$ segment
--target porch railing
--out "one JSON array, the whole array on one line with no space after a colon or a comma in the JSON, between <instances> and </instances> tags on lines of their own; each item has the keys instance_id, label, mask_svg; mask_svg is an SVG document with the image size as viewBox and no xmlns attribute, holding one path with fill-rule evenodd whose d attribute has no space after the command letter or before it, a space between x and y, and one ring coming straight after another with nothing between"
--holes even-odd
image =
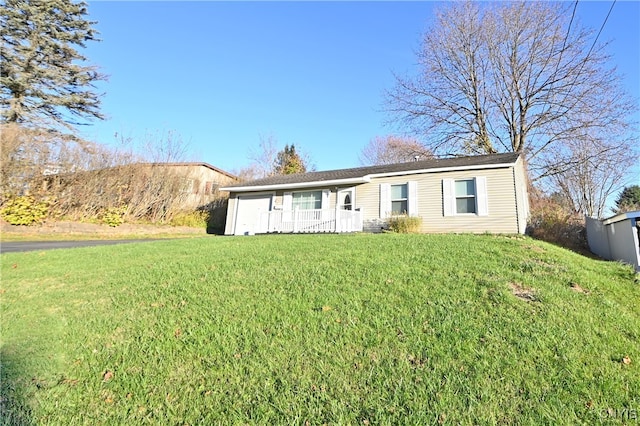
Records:
<instances>
[{"instance_id":1,"label":"porch railing","mask_svg":"<svg viewBox=\"0 0 640 426\"><path fill-rule=\"evenodd\" d=\"M274 210L267 212L262 212L260 219L260 232L277 233L326 233L359 232L363 230L362 212L358 210L326 209L321 209L303 210L298 209L289 211L279 210Z\"/></svg>"}]
</instances>

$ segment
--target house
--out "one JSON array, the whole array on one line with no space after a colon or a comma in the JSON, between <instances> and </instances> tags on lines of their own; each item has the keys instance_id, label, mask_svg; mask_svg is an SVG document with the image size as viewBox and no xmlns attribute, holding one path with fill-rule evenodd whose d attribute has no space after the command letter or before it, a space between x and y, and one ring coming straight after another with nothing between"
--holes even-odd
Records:
<instances>
[{"instance_id":1,"label":"house","mask_svg":"<svg viewBox=\"0 0 640 426\"><path fill-rule=\"evenodd\" d=\"M238 178L230 173L204 162L168 162L166 163L135 163L88 171L71 172L62 174L48 174L44 176L40 185L44 192L63 191L69 191L80 186L86 186L96 181L93 187L98 188L102 197L107 197L115 195L109 193L109 188L116 188L120 198L127 199L127 193L135 194L153 188L154 192L158 192L158 187L162 186L184 209L194 209L207 204L219 197L219 187L237 182Z\"/></svg>"},{"instance_id":2,"label":"house","mask_svg":"<svg viewBox=\"0 0 640 426\"><path fill-rule=\"evenodd\" d=\"M172 163L149 163L144 165L168 175L175 176L179 176L182 180L180 191L183 195L182 200L184 208L196 208L207 204L218 198L218 192L221 187L227 185L237 182L238 178L234 175L230 173L204 162L176 162Z\"/></svg>"},{"instance_id":3,"label":"house","mask_svg":"<svg viewBox=\"0 0 640 426\"><path fill-rule=\"evenodd\" d=\"M219 190L221 186L233 184L238 180L236 176L204 162L173 162L169 163L133 163L85 171L78 171L42 176L41 181L34 184L39 195L56 199L56 209L63 215L70 217L95 217L112 208L125 208L128 218L149 220L155 222L166 220L176 214L202 209L209 212L209 229L223 231L227 205L228 194Z\"/></svg>"},{"instance_id":4,"label":"house","mask_svg":"<svg viewBox=\"0 0 640 426\"><path fill-rule=\"evenodd\" d=\"M637 272L640 272L640 211L635 211L619 214L611 217L607 219L601 220L589 217L585 217L588 243L590 250L595 254L605 259L622 261L633 266Z\"/></svg>"},{"instance_id":5,"label":"house","mask_svg":"<svg viewBox=\"0 0 640 426\"><path fill-rule=\"evenodd\" d=\"M528 196L523 159L518 153L440 159L288 175L275 176L221 188L230 192L225 235L245 235L276 232L379 232L386 227L387 219L393 215L405 214L422 217L422 232L428 233L459 232L524 233L528 214Z\"/></svg>"}]
</instances>

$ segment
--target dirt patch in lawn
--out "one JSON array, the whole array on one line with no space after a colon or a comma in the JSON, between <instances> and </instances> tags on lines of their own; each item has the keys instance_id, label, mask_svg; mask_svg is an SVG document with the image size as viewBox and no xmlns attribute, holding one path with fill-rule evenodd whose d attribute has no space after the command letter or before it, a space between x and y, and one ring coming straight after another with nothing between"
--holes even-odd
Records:
<instances>
[{"instance_id":1,"label":"dirt patch in lawn","mask_svg":"<svg viewBox=\"0 0 640 426\"><path fill-rule=\"evenodd\" d=\"M534 290L530 288L527 288L519 284L514 282L510 282L509 285L514 295L515 296L520 299L529 302L533 302L537 301L536 295Z\"/></svg>"},{"instance_id":2,"label":"dirt patch in lawn","mask_svg":"<svg viewBox=\"0 0 640 426\"><path fill-rule=\"evenodd\" d=\"M588 294L591 292L578 284L574 282L572 282L569 284L571 289L576 292L584 294Z\"/></svg>"}]
</instances>

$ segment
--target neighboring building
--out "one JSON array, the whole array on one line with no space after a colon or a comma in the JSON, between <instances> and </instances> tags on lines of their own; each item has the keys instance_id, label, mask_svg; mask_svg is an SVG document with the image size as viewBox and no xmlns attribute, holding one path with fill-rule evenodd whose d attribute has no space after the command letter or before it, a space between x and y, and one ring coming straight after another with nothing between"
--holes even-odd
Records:
<instances>
[{"instance_id":1,"label":"neighboring building","mask_svg":"<svg viewBox=\"0 0 640 426\"><path fill-rule=\"evenodd\" d=\"M393 215L405 214L422 217L422 232L429 233L457 232L524 233L529 209L526 177L522 157L517 153L426 160L404 163L270 177L221 188L230 192L225 235L245 235L274 232L380 232L385 228L387 219Z\"/></svg>"},{"instance_id":2,"label":"neighboring building","mask_svg":"<svg viewBox=\"0 0 640 426\"><path fill-rule=\"evenodd\" d=\"M213 232L223 232L226 215L228 193L219 191L220 186L233 184L238 180L236 176L207 163L199 162L187 163L134 163L87 171L81 171L47 175L42 177L42 181L34 184L33 192L39 196L56 199L55 207L58 215L72 218L99 217L112 208L125 209L123 215L132 220L148 220L154 222L163 222L178 214L185 213L200 209L208 211L208 228Z\"/></svg>"},{"instance_id":3,"label":"neighboring building","mask_svg":"<svg viewBox=\"0 0 640 426\"><path fill-rule=\"evenodd\" d=\"M184 194L184 208L196 208L205 205L219 197L218 190L223 186L237 182L238 178L234 175L204 162L180 162L178 163L158 163L144 164L144 166L149 166L159 170L168 171L171 175L180 176L183 180L183 185L181 190Z\"/></svg>"},{"instance_id":4,"label":"neighboring building","mask_svg":"<svg viewBox=\"0 0 640 426\"><path fill-rule=\"evenodd\" d=\"M593 218L585 217L586 222L587 238L590 250L595 254L604 259L622 261L633 266L636 271L640 272L640 211L635 211L616 215L604 220L600 220Z\"/></svg>"}]
</instances>

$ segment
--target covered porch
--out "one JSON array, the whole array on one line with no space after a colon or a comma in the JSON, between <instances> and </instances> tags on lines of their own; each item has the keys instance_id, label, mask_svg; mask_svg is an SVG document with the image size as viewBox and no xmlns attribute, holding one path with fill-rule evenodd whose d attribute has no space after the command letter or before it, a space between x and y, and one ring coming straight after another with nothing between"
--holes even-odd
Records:
<instances>
[{"instance_id":1,"label":"covered porch","mask_svg":"<svg viewBox=\"0 0 640 426\"><path fill-rule=\"evenodd\" d=\"M362 213L359 209L353 210L337 209L305 209L283 210L273 210L260 213L259 224L256 233L338 233L361 232L363 229L363 218Z\"/></svg>"}]
</instances>

